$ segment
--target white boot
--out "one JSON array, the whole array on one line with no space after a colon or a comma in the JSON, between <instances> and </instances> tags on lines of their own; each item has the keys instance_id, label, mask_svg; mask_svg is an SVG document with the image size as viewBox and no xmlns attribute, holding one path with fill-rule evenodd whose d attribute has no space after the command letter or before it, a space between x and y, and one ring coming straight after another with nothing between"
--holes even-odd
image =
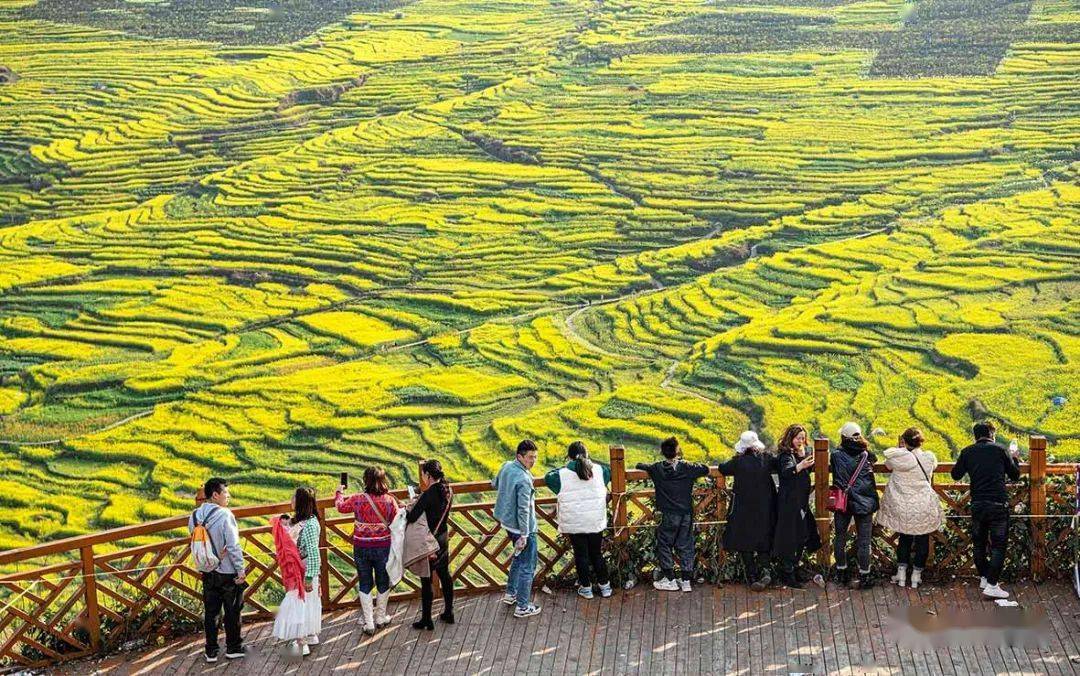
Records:
<instances>
[{"instance_id":1,"label":"white boot","mask_svg":"<svg viewBox=\"0 0 1080 676\"><path fill-rule=\"evenodd\" d=\"M360 592L359 596L361 607L361 624L363 632L370 635L375 633L375 624L373 618L373 595Z\"/></svg>"},{"instance_id":2,"label":"white boot","mask_svg":"<svg viewBox=\"0 0 1080 676\"><path fill-rule=\"evenodd\" d=\"M901 587L904 587L906 584L907 564L898 564L898 568L896 574L891 579L891 581Z\"/></svg>"},{"instance_id":3,"label":"white boot","mask_svg":"<svg viewBox=\"0 0 1080 676\"><path fill-rule=\"evenodd\" d=\"M391 619L387 613L387 609L390 592L389 590L378 593L375 604L375 615L374 613L375 626L380 629L391 624Z\"/></svg>"},{"instance_id":4,"label":"white boot","mask_svg":"<svg viewBox=\"0 0 1080 676\"><path fill-rule=\"evenodd\" d=\"M921 583L921 577L922 569L914 568L911 575L910 586L913 589L917 589Z\"/></svg>"}]
</instances>

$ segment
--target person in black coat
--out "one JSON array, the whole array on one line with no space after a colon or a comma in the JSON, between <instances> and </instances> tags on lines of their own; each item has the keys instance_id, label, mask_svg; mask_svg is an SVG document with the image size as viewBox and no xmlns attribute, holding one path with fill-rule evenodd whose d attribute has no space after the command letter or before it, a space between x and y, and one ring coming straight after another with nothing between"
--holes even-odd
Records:
<instances>
[{"instance_id":1,"label":"person in black coat","mask_svg":"<svg viewBox=\"0 0 1080 676\"><path fill-rule=\"evenodd\" d=\"M744 566L747 582L753 591L762 591L772 582L767 566L772 543L776 511L776 488L772 476L775 471L775 458L764 453L765 447L753 431L743 432L735 447L736 455L727 461L718 465L719 472L734 479L731 500L728 507L727 522L723 536L723 545L726 550L739 553Z\"/></svg>"},{"instance_id":2,"label":"person in black coat","mask_svg":"<svg viewBox=\"0 0 1080 676\"><path fill-rule=\"evenodd\" d=\"M407 523L414 523L422 516L426 518L428 527L438 543L439 550L436 556L430 563L432 572L439 576L444 605L440 620L448 624L454 624L455 620L453 610L453 582L449 570L448 523L453 496L439 461L432 459L423 462L420 466L422 478L428 487L407 511ZM431 614L433 602L433 592L432 577L420 577L422 618L412 624L415 629L434 630Z\"/></svg>"},{"instance_id":3,"label":"person in black coat","mask_svg":"<svg viewBox=\"0 0 1080 676\"><path fill-rule=\"evenodd\" d=\"M778 444L775 465L779 480L776 521L772 543L772 555L778 560L783 584L793 588L804 588L798 567L799 562L805 552L814 552L821 548L822 543L810 504L811 486L810 476L814 463L814 457L807 447L808 434L804 427L798 424L787 427Z\"/></svg>"},{"instance_id":4,"label":"person in black coat","mask_svg":"<svg viewBox=\"0 0 1080 676\"><path fill-rule=\"evenodd\" d=\"M830 466L833 486L846 489L850 482L851 488L847 492L847 511L834 511L834 554L838 581L856 589L865 589L874 586L871 574L871 552L873 528L873 514L879 510L879 500L873 466L877 457L869 451L869 443L862 437L860 428L856 423L848 422L841 429L841 446L830 454ZM852 579L847 566L847 547L849 526L853 520L856 527L856 549L859 572L859 579ZM856 478L851 482L853 474Z\"/></svg>"}]
</instances>

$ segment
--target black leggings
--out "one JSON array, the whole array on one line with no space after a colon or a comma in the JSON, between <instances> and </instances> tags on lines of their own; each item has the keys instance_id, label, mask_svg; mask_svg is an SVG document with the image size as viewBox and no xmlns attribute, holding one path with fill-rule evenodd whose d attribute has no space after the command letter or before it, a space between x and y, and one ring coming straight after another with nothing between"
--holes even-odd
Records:
<instances>
[{"instance_id":1,"label":"black leggings","mask_svg":"<svg viewBox=\"0 0 1080 676\"><path fill-rule=\"evenodd\" d=\"M609 578L608 571L602 555L602 533L576 533L568 534L573 550L579 586L584 587L590 587L594 581L599 584L609 584Z\"/></svg>"},{"instance_id":2,"label":"black leggings","mask_svg":"<svg viewBox=\"0 0 1080 676\"><path fill-rule=\"evenodd\" d=\"M431 566L432 572L439 577L444 604L444 613L453 614L453 598L454 594L453 583L449 569L449 554L445 535L436 538L440 544L440 551L438 556ZM421 588L422 619L430 620L434 596L433 591L432 577L420 577Z\"/></svg>"},{"instance_id":3,"label":"black leggings","mask_svg":"<svg viewBox=\"0 0 1080 676\"><path fill-rule=\"evenodd\" d=\"M913 565L914 569L922 570L926 565L929 549L929 534L915 535L910 535L902 533L898 534L897 557L897 563L900 565ZM912 557L912 547L914 544L914 557Z\"/></svg>"},{"instance_id":4,"label":"black leggings","mask_svg":"<svg viewBox=\"0 0 1080 676\"><path fill-rule=\"evenodd\" d=\"M843 569L847 567L847 553L848 529L850 524L853 519L856 527L856 552L860 572L865 573L870 571L871 563L871 551L873 527L873 519L872 514L854 515L842 512L834 512L834 557L837 569Z\"/></svg>"}]
</instances>

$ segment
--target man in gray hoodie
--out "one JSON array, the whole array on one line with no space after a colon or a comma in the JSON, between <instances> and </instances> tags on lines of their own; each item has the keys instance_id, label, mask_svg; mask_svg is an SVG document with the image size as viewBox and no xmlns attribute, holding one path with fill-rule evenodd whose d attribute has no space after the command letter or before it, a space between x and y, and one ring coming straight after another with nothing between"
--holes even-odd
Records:
<instances>
[{"instance_id":1,"label":"man in gray hoodie","mask_svg":"<svg viewBox=\"0 0 1080 676\"><path fill-rule=\"evenodd\" d=\"M227 481L221 478L211 478L204 485L205 502L197 507L189 519L189 532L193 531L197 522L205 528L213 549L220 562L215 571L203 572L204 629L206 638L205 658L208 663L216 662L219 654L217 620L223 610L226 639L226 659L237 659L245 656L240 630L243 594L246 587L244 554L240 542L238 526L234 515L227 507L230 497Z\"/></svg>"}]
</instances>

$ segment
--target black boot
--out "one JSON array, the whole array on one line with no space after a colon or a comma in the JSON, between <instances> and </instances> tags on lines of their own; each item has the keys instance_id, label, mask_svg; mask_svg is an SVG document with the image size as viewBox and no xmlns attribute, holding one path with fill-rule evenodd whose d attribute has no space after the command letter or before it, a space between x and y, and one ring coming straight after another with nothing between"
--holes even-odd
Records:
<instances>
[{"instance_id":1,"label":"black boot","mask_svg":"<svg viewBox=\"0 0 1080 676\"><path fill-rule=\"evenodd\" d=\"M793 571L784 574L783 581L784 586L795 589L804 589L805 585L800 581Z\"/></svg>"},{"instance_id":2,"label":"black boot","mask_svg":"<svg viewBox=\"0 0 1080 676\"><path fill-rule=\"evenodd\" d=\"M865 572L867 573L860 572L857 580L853 580L849 585L849 588L863 590L872 588L874 585L874 581L870 572Z\"/></svg>"},{"instance_id":3,"label":"black boot","mask_svg":"<svg viewBox=\"0 0 1080 676\"><path fill-rule=\"evenodd\" d=\"M432 620L428 617L422 617L421 619L413 623L412 624L413 628L419 630L433 630L434 626Z\"/></svg>"},{"instance_id":4,"label":"black boot","mask_svg":"<svg viewBox=\"0 0 1080 676\"><path fill-rule=\"evenodd\" d=\"M416 630L433 630L434 626L431 617L433 598L433 591L430 577L425 578L421 578L421 618L412 625Z\"/></svg>"},{"instance_id":5,"label":"black boot","mask_svg":"<svg viewBox=\"0 0 1080 676\"><path fill-rule=\"evenodd\" d=\"M834 568L833 580L839 585L847 586L851 580L851 572L849 568Z\"/></svg>"},{"instance_id":6,"label":"black boot","mask_svg":"<svg viewBox=\"0 0 1080 676\"><path fill-rule=\"evenodd\" d=\"M751 589L756 592L764 591L772 582L771 577L767 571L766 571L761 574L761 576L750 585Z\"/></svg>"},{"instance_id":7,"label":"black boot","mask_svg":"<svg viewBox=\"0 0 1080 676\"><path fill-rule=\"evenodd\" d=\"M445 611L439 615L439 620L447 624L455 624L455 619L454 615L452 611Z\"/></svg>"}]
</instances>

